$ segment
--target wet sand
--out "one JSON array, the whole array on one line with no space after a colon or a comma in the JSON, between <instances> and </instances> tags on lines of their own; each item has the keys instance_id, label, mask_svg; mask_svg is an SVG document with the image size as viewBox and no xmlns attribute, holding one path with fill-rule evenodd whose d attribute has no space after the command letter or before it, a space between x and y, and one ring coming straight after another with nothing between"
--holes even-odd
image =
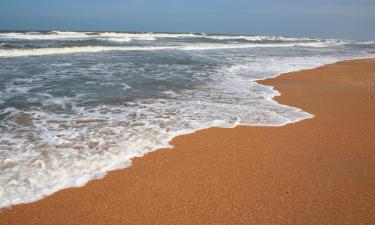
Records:
<instances>
[{"instance_id":1,"label":"wet sand","mask_svg":"<svg viewBox=\"0 0 375 225\"><path fill-rule=\"evenodd\" d=\"M279 102L301 108L315 115L315 118L281 127L248 127L242 126L232 129L211 128L188 135L177 137L172 141L176 148L160 150L134 160L133 166L125 169L111 172L104 179L92 181L84 187L64 190L32 204L18 205L0 212L0 224L16 225L37 224L143 224L312 224L375 224L375 59L342 62L311 70L286 74L259 83L273 86L283 94L275 99Z\"/></svg>"}]
</instances>

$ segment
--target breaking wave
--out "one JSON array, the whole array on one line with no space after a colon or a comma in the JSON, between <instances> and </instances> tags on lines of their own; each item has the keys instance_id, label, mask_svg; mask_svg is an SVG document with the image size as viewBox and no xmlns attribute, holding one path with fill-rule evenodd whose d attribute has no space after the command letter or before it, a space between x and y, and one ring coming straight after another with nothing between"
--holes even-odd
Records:
<instances>
[{"instance_id":1,"label":"breaking wave","mask_svg":"<svg viewBox=\"0 0 375 225\"><path fill-rule=\"evenodd\" d=\"M258 48L276 48L297 47L318 48L322 48L330 46L336 46L341 44L335 43L315 42L317 43L293 43L271 44L193 44L189 45L169 46L85 46L63 47L46 48L22 49L0 49L0 57L12 57L33 56L37 56L59 54L86 53L93 53L109 51L144 51L167 50L171 50L194 51L204 50L235 49ZM128 40L115 40L115 42L128 42Z\"/></svg>"}]
</instances>

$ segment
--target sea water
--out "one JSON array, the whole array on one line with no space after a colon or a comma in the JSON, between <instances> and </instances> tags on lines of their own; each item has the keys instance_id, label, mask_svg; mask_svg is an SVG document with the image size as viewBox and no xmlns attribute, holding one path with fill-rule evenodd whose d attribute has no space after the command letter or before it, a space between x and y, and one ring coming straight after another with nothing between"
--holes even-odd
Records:
<instances>
[{"instance_id":1,"label":"sea water","mask_svg":"<svg viewBox=\"0 0 375 225\"><path fill-rule=\"evenodd\" d=\"M233 35L193 33L126 33L104 32L0 32L0 208L20 203L31 202L64 188L81 186L93 179L102 178L107 171L130 166L132 158L163 147L171 147L169 142L173 137L210 127L233 127L237 125L266 126L278 126L314 117L309 113L294 107L279 104L271 99L279 93L271 87L257 84L256 80L272 77L281 73L311 68L342 60L369 57L367 51L375 48L375 42L359 42L347 40L267 36Z\"/></svg>"}]
</instances>

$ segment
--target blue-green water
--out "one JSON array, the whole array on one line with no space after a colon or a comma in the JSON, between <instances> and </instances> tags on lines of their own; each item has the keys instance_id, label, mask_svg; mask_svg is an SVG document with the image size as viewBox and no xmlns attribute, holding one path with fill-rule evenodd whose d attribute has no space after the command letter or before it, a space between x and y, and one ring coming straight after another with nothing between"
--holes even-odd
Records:
<instances>
[{"instance_id":1,"label":"blue-green water","mask_svg":"<svg viewBox=\"0 0 375 225\"><path fill-rule=\"evenodd\" d=\"M0 40L0 207L37 200L63 188L82 185L91 179L103 177L107 171L129 166L132 158L167 145L174 136L213 126L230 127L240 124L247 125L278 126L312 117L307 111L275 103L272 99L278 92L269 87L256 84L256 80L275 76L281 73L315 67L345 59L369 57L366 52L375 48L375 42L359 42L344 40L257 36L210 35L204 34L50 32L23 32L19 33L1 32Z\"/></svg>"}]
</instances>

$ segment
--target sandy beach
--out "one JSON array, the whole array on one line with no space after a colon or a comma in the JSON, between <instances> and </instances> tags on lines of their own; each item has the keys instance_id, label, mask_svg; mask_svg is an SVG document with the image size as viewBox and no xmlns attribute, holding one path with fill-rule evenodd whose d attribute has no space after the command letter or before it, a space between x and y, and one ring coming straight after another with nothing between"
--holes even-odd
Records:
<instances>
[{"instance_id":1,"label":"sandy beach","mask_svg":"<svg viewBox=\"0 0 375 225\"><path fill-rule=\"evenodd\" d=\"M35 203L19 205L0 211L0 225L55 224L180 224L330 224L375 224L375 59L341 62L315 69L284 74L276 78L265 80L259 83L273 86L283 94L275 99L279 102L300 108L315 115L314 118L280 127L248 127L242 126L231 129L213 128L202 130L190 135L179 136L172 141L174 148L161 150L148 154L144 157L135 159L131 167L121 170L111 172L103 179L92 181L82 188L73 188L60 191Z\"/></svg>"}]
</instances>

